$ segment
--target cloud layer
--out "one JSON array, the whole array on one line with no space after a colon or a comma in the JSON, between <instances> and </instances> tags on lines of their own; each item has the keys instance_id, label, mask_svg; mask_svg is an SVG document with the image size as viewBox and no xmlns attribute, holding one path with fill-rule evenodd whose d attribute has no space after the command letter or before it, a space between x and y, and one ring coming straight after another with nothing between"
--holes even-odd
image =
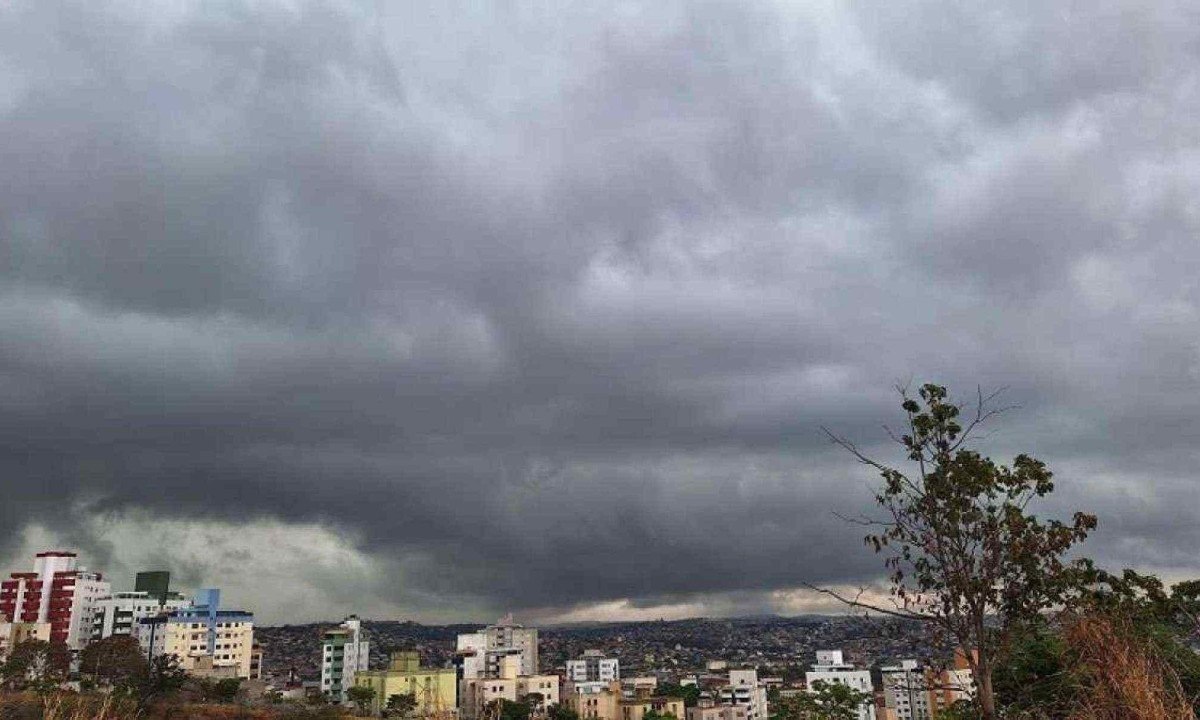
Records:
<instances>
[{"instance_id":1,"label":"cloud layer","mask_svg":"<svg viewBox=\"0 0 1200 720\"><path fill-rule=\"evenodd\" d=\"M806 608L800 582L870 582L879 566L829 511L864 508L870 478L824 443L817 427L825 423L871 447L894 416L894 381L936 379L964 389L1005 384L1021 407L990 438L997 455L1020 449L1047 459L1063 479L1058 508L1086 506L1102 516L1090 551L1104 561L1191 574L1199 532L1192 518L1200 402L1197 386L1200 243L1200 18L1189 2L1099 1L1069 10L1026 3L840 2L579 3L571 7L329 2L26 2L0 8L0 551L16 565L34 540L69 543L124 572L150 562L174 566L192 583L221 583L277 621L362 611L456 620L510 608L555 618L644 613L657 607L728 611ZM263 567L280 593L261 593Z\"/></svg>"}]
</instances>

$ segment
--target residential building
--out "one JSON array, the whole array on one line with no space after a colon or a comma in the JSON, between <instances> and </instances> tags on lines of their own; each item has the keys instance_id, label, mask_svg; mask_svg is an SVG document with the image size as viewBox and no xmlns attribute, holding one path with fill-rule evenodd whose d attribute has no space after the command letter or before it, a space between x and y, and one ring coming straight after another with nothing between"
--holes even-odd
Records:
<instances>
[{"instance_id":1,"label":"residential building","mask_svg":"<svg viewBox=\"0 0 1200 720\"><path fill-rule=\"evenodd\" d=\"M566 679L573 684L574 691L578 693L599 692L607 689L610 683L620 680L619 662L617 658L607 658L599 650L585 650L581 658L566 661Z\"/></svg>"},{"instance_id":2,"label":"residential building","mask_svg":"<svg viewBox=\"0 0 1200 720\"><path fill-rule=\"evenodd\" d=\"M251 648L250 675L250 679L261 680L263 676L264 652L262 645L254 641Z\"/></svg>"},{"instance_id":3,"label":"residential building","mask_svg":"<svg viewBox=\"0 0 1200 720\"><path fill-rule=\"evenodd\" d=\"M662 696L650 696L627 699L622 699L619 704L620 708L620 720L643 720L646 713L652 710L659 715L670 715L680 720L686 720L686 710L683 698Z\"/></svg>"},{"instance_id":4,"label":"residential building","mask_svg":"<svg viewBox=\"0 0 1200 720\"><path fill-rule=\"evenodd\" d=\"M750 707L746 705L718 704L710 699L703 699L694 707L686 708L686 720L749 720Z\"/></svg>"},{"instance_id":5,"label":"residential building","mask_svg":"<svg viewBox=\"0 0 1200 720\"><path fill-rule=\"evenodd\" d=\"M931 705L930 689L925 670L914 660L902 660L897 664L880 667L884 706L885 720L933 720Z\"/></svg>"},{"instance_id":6,"label":"residential building","mask_svg":"<svg viewBox=\"0 0 1200 720\"><path fill-rule=\"evenodd\" d=\"M478 632L457 635L457 652L461 658L463 678L499 677L502 658L516 655L519 659L519 674L530 676L537 674L539 670L538 645L538 632L536 628L527 628L514 622L509 614L494 625L488 626Z\"/></svg>"},{"instance_id":7,"label":"residential building","mask_svg":"<svg viewBox=\"0 0 1200 720\"><path fill-rule=\"evenodd\" d=\"M857 669L852 665L846 663L841 650L821 650L816 653L817 661L806 675L806 685L811 693L816 682L839 683L872 696L859 708L858 720L876 720L875 707L873 697L873 688L869 671Z\"/></svg>"},{"instance_id":8,"label":"residential building","mask_svg":"<svg viewBox=\"0 0 1200 720\"><path fill-rule=\"evenodd\" d=\"M639 697L646 697L654 695L657 690L658 681L657 676L642 676L622 678L621 683L622 696L627 699Z\"/></svg>"},{"instance_id":9,"label":"residential building","mask_svg":"<svg viewBox=\"0 0 1200 720\"><path fill-rule=\"evenodd\" d=\"M597 690L595 682L585 681L581 689L568 679L564 687L561 702L576 712L582 720L621 720L620 703L622 699L621 685L619 681L612 681Z\"/></svg>"},{"instance_id":10,"label":"residential building","mask_svg":"<svg viewBox=\"0 0 1200 720\"><path fill-rule=\"evenodd\" d=\"M360 620L355 616L350 616L338 627L324 631L322 635L321 686L323 694L337 703L349 702L345 691L354 685L354 677L357 672L368 669L369 653L369 644Z\"/></svg>"},{"instance_id":11,"label":"residential building","mask_svg":"<svg viewBox=\"0 0 1200 720\"><path fill-rule=\"evenodd\" d=\"M354 675L353 685L369 687L375 691L372 708L372 713L379 714L391 696L411 694L417 702L414 713L423 718L456 718L458 713L457 690L457 676L455 668L421 668L418 653L413 651L392 652L389 669L385 670L360 670Z\"/></svg>"},{"instance_id":12,"label":"residential building","mask_svg":"<svg viewBox=\"0 0 1200 720\"><path fill-rule=\"evenodd\" d=\"M97 600L112 593L109 584L100 574L78 566L76 552L49 551L36 554L33 571L12 573L9 579L0 582L0 615L16 623L48 623L50 627L50 642L63 642L72 650L80 650L90 640Z\"/></svg>"},{"instance_id":13,"label":"residential building","mask_svg":"<svg viewBox=\"0 0 1200 720\"><path fill-rule=\"evenodd\" d=\"M142 619L190 606L192 601L180 593L169 591L169 573L164 571L138 572L135 578L135 590L114 593L99 600L94 614L90 637L94 640L102 639L117 635L133 635Z\"/></svg>"},{"instance_id":14,"label":"residential building","mask_svg":"<svg viewBox=\"0 0 1200 720\"><path fill-rule=\"evenodd\" d=\"M975 694L975 685L974 678L965 654L960 650L956 650L952 666L939 671L927 670L930 709L934 716L961 700L965 701L973 699Z\"/></svg>"},{"instance_id":15,"label":"residential building","mask_svg":"<svg viewBox=\"0 0 1200 720\"><path fill-rule=\"evenodd\" d=\"M768 716L767 695L766 685L760 683L755 669L729 670L728 677L728 685L718 689L718 694L721 704L727 704L745 707L748 711L748 720L767 720Z\"/></svg>"},{"instance_id":16,"label":"residential building","mask_svg":"<svg viewBox=\"0 0 1200 720\"><path fill-rule=\"evenodd\" d=\"M14 646L27 641L50 641L51 627L49 623L12 623L0 616L0 661L3 661Z\"/></svg>"},{"instance_id":17,"label":"residential building","mask_svg":"<svg viewBox=\"0 0 1200 720\"><path fill-rule=\"evenodd\" d=\"M171 654L177 657L183 670L193 675L205 677L227 677L250 678L254 643L253 638L254 614L241 610L221 609L220 604L220 591L216 589L204 589L197 592L190 606L140 620L136 635L143 650L150 658L165 654Z\"/></svg>"},{"instance_id":18,"label":"residential building","mask_svg":"<svg viewBox=\"0 0 1200 720\"><path fill-rule=\"evenodd\" d=\"M519 654L511 654L500 657L497 675L493 677L464 678L462 685L463 701L460 706L464 717L470 720L481 716L485 707L497 700L517 702L535 695L539 698L535 704L546 707L559 703L560 698L558 675L520 675L522 662Z\"/></svg>"}]
</instances>

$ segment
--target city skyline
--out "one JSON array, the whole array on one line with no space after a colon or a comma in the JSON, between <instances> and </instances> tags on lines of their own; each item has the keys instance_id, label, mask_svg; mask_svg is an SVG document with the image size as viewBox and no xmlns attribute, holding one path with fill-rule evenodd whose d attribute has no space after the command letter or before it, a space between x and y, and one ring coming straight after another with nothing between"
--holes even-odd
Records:
<instances>
[{"instance_id":1,"label":"city skyline","mask_svg":"<svg viewBox=\"0 0 1200 720\"><path fill-rule=\"evenodd\" d=\"M1080 551L1107 568L1135 567L1174 580L1200 576L1192 498L1200 381L1200 140L1193 131L1200 32L1186 3L1106 0L1065 9L1018 3L857 2L562 3L553 8L317 1L146 4L116 0L90 3L10 2L0 12L0 573L22 570L36 551L68 548L116 583L147 567L168 569L179 588L217 587L264 624L361 617L484 622L510 611L531 623L837 611L804 585L878 585L883 570L855 527L836 517L869 511L875 476L828 442L823 425L889 461L903 462L881 425L901 422L895 383L943 382L962 399L1002 386L1015 409L994 420L980 446L1000 461L1024 451L1048 463L1059 484L1045 513L1095 512L1100 524Z\"/></svg>"}]
</instances>

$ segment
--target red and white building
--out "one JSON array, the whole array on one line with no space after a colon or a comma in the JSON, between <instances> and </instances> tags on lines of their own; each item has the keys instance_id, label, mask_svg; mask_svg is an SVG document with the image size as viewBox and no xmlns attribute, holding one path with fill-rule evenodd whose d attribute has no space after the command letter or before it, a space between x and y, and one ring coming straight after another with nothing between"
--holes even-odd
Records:
<instances>
[{"instance_id":1,"label":"red and white building","mask_svg":"<svg viewBox=\"0 0 1200 720\"><path fill-rule=\"evenodd\" d=\"M89 641L99 600L111 594L110 584L98 573L77 567L77 554L70 552L50 551L36 554L33 572L12 573L9 580L0 581L0 615L14 623L48 623L50 627L50 642L64 642L71 650L79 650Z\"/></svg>"}]
</instances>

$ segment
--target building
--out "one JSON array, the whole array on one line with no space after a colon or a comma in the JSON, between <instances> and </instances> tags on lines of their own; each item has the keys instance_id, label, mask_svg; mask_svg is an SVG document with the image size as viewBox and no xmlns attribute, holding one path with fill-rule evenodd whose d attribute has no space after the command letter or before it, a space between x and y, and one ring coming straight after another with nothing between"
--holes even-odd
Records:
<instances>
[{"instance_id":1,"label":"building","mask_svg":"<svg viewBox=\"0 0 1200 720\"><path fill-rule=\"evenodd\" d=\"M949 708L958 701L969 701L975 697L975 684L973 675L966 657L962 650L957 650L951 667L937 672L931 669L927 671L927 684L929 688L929 702L931 711L935 715Z\"/></svg>"},{"instance_id":2,"label":"building","mask_svg":"<svg viewBox=\"0 0 1200 720\"><path fill-rule=\"evenodd\" d=\"M648 696L619 700L620 720L643 720L644 716L652 710L659 715L669 715L681 720L686 720L686 710L683 698L662 696Z\"/></svg>"},{"instance_id":3,"label":"building","mask_svg":"<svg viewBox=\"0 0 1200 720\"><path fill-rule=\"evenodd\" d=\"M143 651L151 658L170 653L177 657L183 670L194 676L250 678L254 645L253 636L254 618L252 613L240 610L229 610L220 608L220 591L216 589L205 589L197 592L190 606L140 620L136 634Z\"/></svg>"},{"instance_id":4,"label":"building","mask_svg":"<svg viewBox=\"0 0 1200 720\"><path fill-rule=\"evenodd\" d=\"M821 650L816 653L817 661L806 675L806 682L809 692L813 691L815 682L839 683L869 695L871 699L864 702L858 713L859 720L876 720L875 706L873 699L873 688L869 671L857 669L852 665L845 663L842 650Z\"/></svg>"},{"instance_id":5,"label":"building","mask_svg":"<svg viewBox=\"0 0 1200 720\"><path fill-rule=\"evenodd\" d=\"M747 705L717 704L710 699L703 699L694 707L686 708L686 720L748 720L750 710Z\"/></svg>"},{"instance_id":6,"label":"building","mask_svg":"<svg viewBox=\"0 0 1200 720\"><path fill-rule=\"evenodd\" d=\"M930 688L925 670L914 660L902 660L897 664L880 667L883 698L884 720L933 720L931 704Z\"/></svg>"},{"instance_id":7,"label":"building","mask_svg":"<svg viewBox=\"0 0 1200 720\"><path fill-rule=\"evenodd\" d=\"M730 670L728 674L728 685L718 689L718 695L721 704L740 706L747 709L747 720L768 720L767 691L766 686L758 681L757 670L751 669L740 670Z\"/></svg>"},{"instance_id":8,"label":"building","mask_svg":"<svg viewBox=\"0 0 1200 720\"><path fill-rule=\"evenodd\" d=\"M261 680L263 676L264 652L262 645L254 641L251 648L250 679Z\"/></svg>"},{"instance_id":9,"label":"building","mask_svg":"<svg viewBox=\"0 0 1200 720\"><path fill-rule=\"evenodd\" d=\"M138 627L141 619L191 606L191 599L169 590L170 574L164 571L138 572L135 578L135 590L114 593L99 600L94 614L90 636L92 640L104 639L116 635L133 635Z\"/></svg>"},{"instance_id":10,"label":"building","mask_svg":"<svg viewBox=\"0 0 1200 720\"><path fill-rule=\"evenodd\" d=\"M566 661L566 680L572 683L573 691L577 693L599 692L607 689L610 684L620 680L619 662L618 658L606 658L599 650L585 650L581 658Z\"/></svg>"},{"instance_id":11,"label":"building","mask_svg":"<svg viewBox=\"0 0 1200 720\"><path fill-rule=\"evenodd\" d=\"M510 702L529 701L543 708L558 704L560 700L558 675L520 675L521 659L518 653L500 656L498 674L494 677L463 678L461 687L463 701L460 705L464 717L470 719L482 717L485 708L491 703L500 700L506 700Z\"/></svg>"},{"instance_id":12,"label":"building","mask_svg":"<svg viewBox=\"0 0 1200 720\"><path fill-rule=\"evenodd\" d=\"M621 683L613 680L597 690L594 682L585 681L582 690L568 679L563 691L561 702L576 712L582 720L620 720L620 702L622 698Z\"/></svg>"},{"instance_id":13,"label":"building","mask_svg":"<svg viewBox=\"0 0 1200 720\"><path fill-rule=\"evenodd\" d=\"M369 657L369 644L359 619L355 616L350 616L338 627L324 631L322 635L321 680L322 693L337 703L347 703L346 690L353 686L356 673L368 669Z\"/></svg>"},{"instance_id":14,"label":"building","mask_svg":"<svg viewBox=\"0 0 1200 720\"><path fill-rule=\"evenodd\" d=\"M49 641L51 630L50 623L11 623L0 616L0 661L4 660L12 649L20 643L30 641Z\"/></svg>"},{"instance_id":15,"label":"building","mask_svg":"<svg viewBox=\"0 0 1200 720\"><path fill-rule=\"evenodd\" d=\"M72 650L80 650L90 640L97 600L110 594L110 585L98 574L77 566L77 556L74 552L50 551L36 554L33 572L12 573L9 579L0 582L0 615L15 623L48 623L50 627L50 642L63 642Z\"/></svg>"},{"instance_id":16,"label":"building","mask_svg":"<svg viewBox=\"0 0 1200 720\"><path fill-rule=\"evenodd\" d=\"M456 718L458 713L457 690L457 676L455 668L420 668L419 653L412 651L392 652L389 670L360 670L354 675L353 685L369 687L375 691L372 708L372 713L379 714L391 696L411 694L417 702L415 713L421 717L435 717Z\"/></svg>"},{"instance_id":17,"label":"building","mask_svg":"<svg viewBox=\"0 0 1200 720\"><path fill-rule=\"evenodd\" d=\"M656 676L651 675L649 676L643 676L629 677L621 679L621 691L624 698L628 699L651 696L655 694L657 690L658 681Z\"/></svg>"},{"instance_id":18,"label":"building","mask_svg":"<svg viewBox=\"0 0 1200 720\"><path fill-rule=\"evenodd\" d=\"M458 635L456 649L460 659L464 679L499 676L502 658L514 656L519 658L519 674L530 676L537 674L539 670L538 643L538 632L536 628L527 628L514 622L510 614L496 623L477 632Z\"/></svg>"}]
</instances>

